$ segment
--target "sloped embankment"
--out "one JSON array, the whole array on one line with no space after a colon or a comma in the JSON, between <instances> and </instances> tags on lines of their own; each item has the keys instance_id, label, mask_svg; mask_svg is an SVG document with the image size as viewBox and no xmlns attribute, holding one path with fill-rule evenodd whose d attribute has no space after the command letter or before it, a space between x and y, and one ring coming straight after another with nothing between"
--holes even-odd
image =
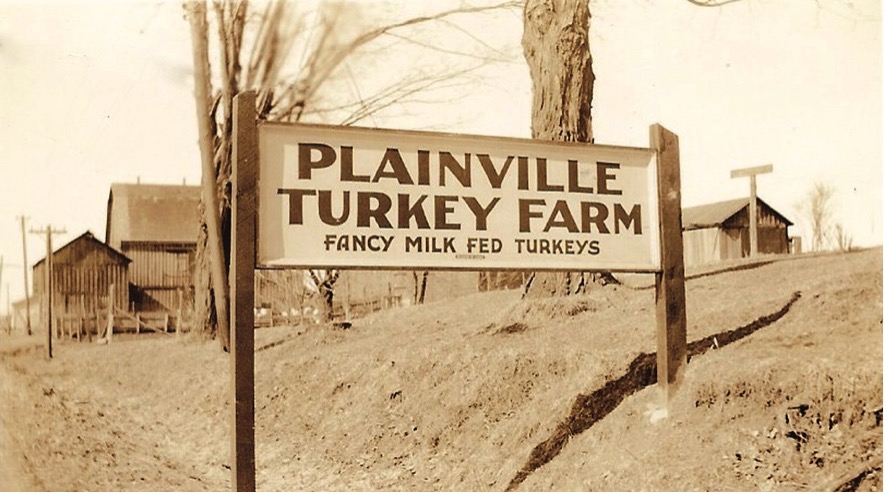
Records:
<instances>
[{"instance_id":1,"label":"sloped embankment","mask_svg":"<svg viewBox=\"0 0 886 495\"><path fill-rule=\"evenodd\" d=\"M684 384L669 410L669 416L653 424L647 421L656 398L654 386L625 399L617 411L599 422L583 435L574 437L555 459L526 478L519 488L530 490L724 490L728 491L783 490L882 489L882 277L879 249L870 252L820 258L816 265L804 263L785 266L793 271L791 279L803 295L783 317L745 339L692 359L688 367ZM780 272L760 273L772 281ZM809 270L820 270L820 276L810 276Z\"/></svg>"},{"instance_id":2,"label":"sloped embankment","mask_svg":"<svg viewBox=\"0 0 886 495\"><path fill-rule=\"evenodd\" d=\"M581 434L614 410L624 399L641 390L657 383L656 353L643 353L632 360L626 373L608 382L602 387L586 394L581 394L576 398L569 415L559 423L553 435L534 448L527 463L517 473L507 486L508 491L515 489L533 472L554 459L573 436ZM800 293L796 292L782 308L775 312L761 317L749 324L732 330L727 330L687 344L687 361L710 350L718 349L746 337L783 317L800 297Z\"/></svg>"},{"instance_id":3,"label":"sloped embankment","mask_svg":"<svg viewBox=\"0 0 886 495\"><path fill-rule=\"evenodd\" d=\"M449 302L394 309L359 320L347 331L320 327L259 329L257 339L256 369L256 436L258 489L263 490L503 490L527 464L535 447L556 436L572 413L601 407L593 394L629 371L633 359L656 351L652 291L609 286L590 295L514 308L520 294L508 292L468 295ZM816 484L845 477L881 448L882 380L882 250L779 261L755 268L694 279L687 282L688 340L715 351L694 356L668 417L652 425L646 413L658 403L654 386L629 394L582 432L574 426L555 456L526 476L517 488L539 490L740 490L816 488ZM28 387L9 402L18 440L41 487L53 490L222 490L229 487L228 362L215 344L148 338L105 345L61 345L51 363L35 352L3 357L3 370ZM729 345L710 336L751 325L762 316L779 314L798 292L803 295L776 321ZM496 332L508 317L521 324L512 332Z\"/></svg>"}]
</instances>

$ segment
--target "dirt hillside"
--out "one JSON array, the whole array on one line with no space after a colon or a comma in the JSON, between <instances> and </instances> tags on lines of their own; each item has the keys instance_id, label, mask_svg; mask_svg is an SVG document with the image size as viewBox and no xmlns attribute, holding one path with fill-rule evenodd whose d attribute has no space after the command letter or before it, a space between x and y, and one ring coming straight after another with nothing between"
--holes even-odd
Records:
<instances>
[{"instance_id":1,"label":"dirt hillside","mask_svg":"<svg viewBox=\"0 0 886 495\"><path fill-rule=\"evenodd\" d=\"M655 324L653 294L645 277L628 277L625 285L604 287L587 296L523 303L515 291L477 294L423 306L390 309L356 320L349 331L320 326L258 329L256 341L256 446L258 490L351 490L610 490L820 490L838 488L882 490L883 333L882 248L851 253L769 259L752 267L693 277L686 282L690 361L677 396L664 408L654 383ZM160 491L225 490L229 488L228 362L216 343L162 336L117 339L110 345L61 343L52 362L43 359L39 339L0 339L2 392L0 450L4 488L62 491Z\"/></svg>"}]
</instances>

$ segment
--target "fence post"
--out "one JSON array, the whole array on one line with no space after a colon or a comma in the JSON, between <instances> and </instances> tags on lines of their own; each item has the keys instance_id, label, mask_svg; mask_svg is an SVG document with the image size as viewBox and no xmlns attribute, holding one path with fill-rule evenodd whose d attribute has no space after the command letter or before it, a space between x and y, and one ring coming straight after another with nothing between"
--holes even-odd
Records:
<instances>
[{"instance_id":1,"label":"fence post","mask_svg":"<svg viewBox=\"0 0 886 495\"><path fill-rule=\"evenodd\" d=\"M108 312L107 331L107 343L110 344L112 340L113 331L114 323L114 292L115 284L111 283L109 286L108 300L108 304L107 308Z\"/></svg>"},{"instance_id":2,"label":"fence post","mask_svg":"<svg viewBox=\"0 0 886 495\"><path fill-rule=\"evenodd\" d=\"M82 342L82 336L84 331L85 325L85 321L86 313L84 300L81 298L80 302L79 315L78 338L78 342Z\"/></svg>"},{"instance_id":3,"label":"fence post","mask_svg":"<svg viewBox=\"0 0 886 495\"><path fill-rule=\"evenodd\" d=\"M183 307L183 290L179 287L177 290L177 310L175 323L176 335L179 338L181 334Z\"/></svg>"}]
</instances>

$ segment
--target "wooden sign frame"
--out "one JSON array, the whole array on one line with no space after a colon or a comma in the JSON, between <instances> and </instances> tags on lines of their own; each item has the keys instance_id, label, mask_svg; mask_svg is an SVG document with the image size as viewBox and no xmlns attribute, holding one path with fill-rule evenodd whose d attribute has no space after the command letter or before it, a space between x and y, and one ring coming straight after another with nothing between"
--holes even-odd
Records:
<instances>
[{"instance_id":1,"label":"wooden sign frame","mask_svg":"<svg viewBox=\"0 0 886 495\"><path fill-rule=\"evenodd\" d=\"M294 123L261 122L258 126L261 180L258 189L257 262L259 268L327 268L351 269L592 271L653 273L661 267L655 151L647 148L533 140L529 139ZM479 247L479 240L487 241L486 249Z\"/></svg>"},{"instance_id":2,"label":"wooden sign frame","mask_svg":"<svg viewBox=\"0 0 886 495\"><path fill-rule=\"evenodd\" d=\"M231 391L231 456L232 488L236 491L255 491L254 359L254 272L257 268L256 259L257 192L259 156L257 117L255 106L256 95L252 91L238 94L234 100L232 179L233 192L230 285L231 330L230 349ZM677 136L657 123L650 127L650 148L655 151L659 208L658 215L661 258L661 269L655 272L655 295L657 330L657 369L658 383L664 400L670 400L681 381L686 362L686 315L681 208L679 144Z\"/></svg>"}]
</instances>

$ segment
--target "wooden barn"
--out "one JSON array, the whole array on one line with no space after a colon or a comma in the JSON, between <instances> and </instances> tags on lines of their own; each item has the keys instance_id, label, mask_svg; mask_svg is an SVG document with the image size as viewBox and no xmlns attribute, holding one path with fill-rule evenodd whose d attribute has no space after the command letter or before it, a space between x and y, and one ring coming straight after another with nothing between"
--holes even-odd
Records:
<instances>
[{"instance_id":1,"label":"wooden barn","mask_svg":"<svg viewBox=\"0 0 886 495\"><path fill-rule=\"evenodd\" d=\"M106 242L132 260L129 270L130 294L130 308L137 312L156 312L175 313L179 304L179 293L188 301L193 291L193 276L199 221L200 186L137 184L117 184L111 185L108 201L106 224Z\"/></svg>"},{"instance_id":2,"label":"wooden barn","mask_svg":"<svg viewBox=\"0 0 886 495\"><path fill-rule=\"evenodd\" d=\"M88 231L53 252L53 310L56 315L78 315L82 317L104 310L107 306L107 299L112 283L114 288L114 305L125 309L129 299L128 282L128 270L131 260L122 253L97 239ZM31 299L32 316L39 316L38 321L32 320L32 326L43 325L46 312L45 304L47 292L46 265L46 257L33 264L33 295ZM35 312L35 308L40 308L39 314Z\"/></svg>"},{"instance_id":3,"label":"wooden barn","mask_svg":"<svg viewBox=\"0 0 886 495\"><path fill-rule=\"evenodd\" d=\"M750 256L750 233L749 198L743 198L682 209L684 256L684 264L691 266ZM758 254L786 254L790 252L790 241L787 230L793 223L762 200L757 198Z\"/></svg>"}]
</instances>

